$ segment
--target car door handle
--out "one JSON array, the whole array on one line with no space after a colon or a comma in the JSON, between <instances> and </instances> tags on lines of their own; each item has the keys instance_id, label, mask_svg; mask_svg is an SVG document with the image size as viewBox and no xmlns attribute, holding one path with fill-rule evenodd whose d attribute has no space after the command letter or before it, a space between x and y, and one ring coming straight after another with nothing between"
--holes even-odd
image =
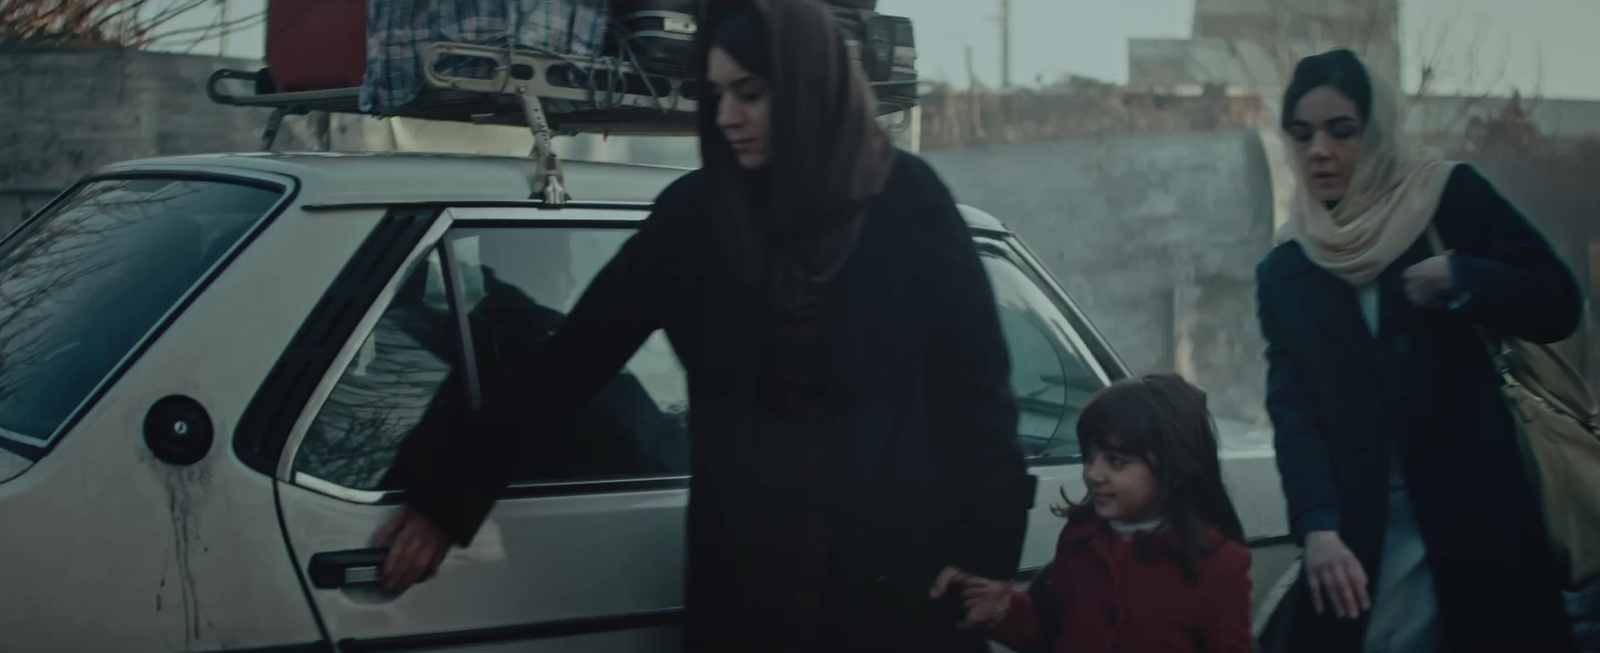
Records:
<instances>
[{"instance_id":1,"label":"car door handle","mask_svg":"<svg viewBox=\"0 0 1600 653\"><path fill-rule=\"evenodd\" d=\"M354 585L373 584L381 582L382 576L381 567L389 551L388 547L363 549L320 553L313 555L309 563L308 571L312 585L319 589L332 589Z\"/></svg>"}]
</instances>

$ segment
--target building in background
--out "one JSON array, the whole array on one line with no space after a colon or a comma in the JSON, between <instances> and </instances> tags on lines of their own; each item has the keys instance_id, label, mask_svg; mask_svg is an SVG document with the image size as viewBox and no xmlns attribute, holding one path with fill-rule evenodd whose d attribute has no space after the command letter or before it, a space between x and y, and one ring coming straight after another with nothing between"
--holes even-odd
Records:
<instances>
[{"instance_id":1,"label":"building in background","mask_svg":"<svg viewBox=\"0 0 1600 653\"><path fill-rule=\"evenodd\" d=\"M1230 92L1270 97L1281 91L1299 58L1340 46L1358 49L1377 73L1398 83L1401 67L1398 0L1195 0L1192 38L1188 39L1131 39L1129 45L1129 83L1133 88L1152 91L1182 92L1213 84L1224 84Z\"/></svg>"}]
</instances>

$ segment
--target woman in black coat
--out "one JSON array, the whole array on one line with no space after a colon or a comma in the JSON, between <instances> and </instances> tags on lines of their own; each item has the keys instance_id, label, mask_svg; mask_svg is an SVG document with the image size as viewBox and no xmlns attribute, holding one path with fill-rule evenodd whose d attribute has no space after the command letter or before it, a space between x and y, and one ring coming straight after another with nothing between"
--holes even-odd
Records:
<instances>
[{"instance_id":1,"label":"woman in black coat","mask_svg":"<svg viewBox=\"0 0 1600 653\"><path fill-rule=\"evenodd\" d=\"M874 119L876 104L869 84L848 57L830 13L813 0L718 0L701 26L704 97L700 114L703 167L664 191L645 225L597 276L557 333L515 369L517 391L486 398L476 426L435 451L405 453L397 466L412 483L406 506L380 534L395 541L384 575L396 590L432 572L451 543L468 543L509 476L515 448L539 441L546 427L593 396L654 330L664 329L688 375L693 476L688 519L687 634L690 651L983 651L982 637L957 629L969 613L956 596L942 603L929 597L937 575L951 565L997 579L1014 577L1034 488L1016 442L1016 411L1009 387L1008 360L989 283L951 194L923 161L894 150ZM513 415L545 414L541 424L515 423Z\"/></svg>"},{"instance_id":2,"label":"woman in black coat","mask_svg":"<svg viewBox=\"0 0 1600 653\"><path fill-rule=\"evenodd\" d=\"M1258 270L1260 323L1269 345L1268 407L1276 432L1277 454L1294 534L1306 545L1306 574L1288 621L1290 651L1571 651L1573 646L1559 589L1561 581L1497 374L1473 326L1542 343L1559 341L1575 331L1583 311L1575 279L1529 222L1470 166L1401 160L1396 153L1397 112L1393 99L1349 51L1336 51L1302 60L1285 95L1283 122L1304 187L1292 221ZM1428 230L1434 229L1449 251L1435 253Z\"/></svg>"}]
</instances>

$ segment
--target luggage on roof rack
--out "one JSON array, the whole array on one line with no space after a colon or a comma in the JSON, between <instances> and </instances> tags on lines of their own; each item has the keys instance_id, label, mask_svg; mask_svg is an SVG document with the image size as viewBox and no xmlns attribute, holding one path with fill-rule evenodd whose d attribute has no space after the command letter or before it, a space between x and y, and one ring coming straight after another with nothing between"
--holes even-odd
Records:
<instances>
[{"instance_id":1,"label":"luggage on roof rack","mask_svg":"<svg viewBox=\"0 0 1600 653\"><path fill-rule=\"evenodd\" d=\"M635 63L650 72L665 74L687 74L693 69L694 41L698 28L697 21L705 0L609 0L617 27L608 41L607 54ZM860 62L870 79L879 86L879 94L914 99L916 91L916 46L912 22L907 18L876 13L877 0L825 0L838 23L852 59Z\"/></svg>"},{"instance_id":2,"label":"luggage on roof rack","mask_svg":"<svg viewBox=\"0 0 1600 653\"><path fill-rule=\"evenodd\" d=\"M271 72L263 81L267 88L282 92L296 92L361 86L366 69L367 45L366 0L270 0L267 7L266 64Z\"/></svg>"},{"instance_id":3,"label":"luggage on roof rack","mask_svg":"<svg viewBox=\"0 0 1600 653\"><path fill-rule=\"evenodd\" d=\"M283 116L318 111L391 116L485 124L530 126L522 99L526 95L540 100L555 133L668 134L693 134L699 93L695 80L646 73L634 65L608 58L577 59L530 51L514 51L452 43L434 43L425 49L422 87L411 101L384 115L362 110L360 87L296 92L274 92L261 78L270 72L219 70L208 80L207 95L218 104L276 109L262 146L269 150L276 125ZM914 79L879 85L879 115L887 115L909 109L917 103ZM439 64L466 60L480 60L489 75L466 75ZM228 93L223 85L231 81L250 82L251 93ZM885 91L903 86L909 89L902 95Z\"/></svg>"},{"instance_id":4,"label":"luggage on roof rack","mask_svg":"<svg viewBox=\"0 0 1600 653\"><path fill-rule=\"evenodd\" d=\"M429 0L268 0L268 68L255 76L256 94L248 98L220 94L213 79L212 94L221 101L302 111L319 110L476 122L518 123L524 119L511 80L536 87L531 91L545 100L554 122L570 131L606 128L639 131L634 121L655 124L646 131L678 130L695 96L692 82L684 79L702 0L477 0L465 3L440 3ZM875 4L859 0L830 0L853 57L861 61L882 100L882 114L907 109L917 102L915 41L910 20L856 8ZM618 12L623 30L611 30L607 12ZM632 44L654 42L655 49L641 54ZM245 79L249 74L229 72L224 79ZM359 89L352 105L350 89Z\"/></svg>"},{"instance_id":5,"label":"luggage on roof rack","mask_svg":"<svg viewBox=\"0 0 1600 653\"><path fill-rule=\"evenodd\" d=\"M562 202L560 168L549 147L553 135L598 132L613 134L694 134L699 88L685 73L701 0L480 0L469 3L438 3L427 0L269 0L268 68L255 72L219 70L207 81L207 95L219 104L274 109L262 136L262 148L270 151L284 116L319 111L530 127L541 169L534 183L535 195ZM878 92L880 116L904 111L917 105L916 49L910 20L874 13L872 0L830 0L853 58L860 60ZM627 38L655 38L673 48L642 58L622 47L604 45L609 9L634 8L622 23L636 32ZM252 93L227 93L224 83L252 82ZM364 34L363 48L352 47L353 34Z\"/></svg>"},{"instance_id":6,"label":"luggage on roof rack","mask_svg":"<svg viewBox=\"0 0 1600 653\"><path fill-rule=\"evenodd\" d=\"M423 58L429 44L449 42L586 58L598 56L608 39L609 0L474 0L470 2L437 2L433 0L268 0L266 54L269 70L265 87L282 93L362 87L362 109L385 115L410 101L422 87ZM466 70L479 62L444 62Z\"/></svg>"},{"instance_id":7,"label":"luggage on roof rack","mask_svg":"<svg viewBox=\"0 0 1600 653\"><path fill-rule=\"evenodd\" d=\"M649 70L670 74L690 75L702 0L611 0L610 6L618 29L614 30L607 52L613 56L633 61Z\"/></svg>"},{"instance_id":8,"label":"luggage on roof rack","mask_svg":"<svg viewBox=\"0 0 1600 653\"><path fill-rule=\"evenodd\" d=\"M835 8L832 13L840 24L846 46L851 58L859 62L874 86L880 99L891 104L915 104L917 100L917 53L913 23L908 18L877 13L869 10Z\"/></svg>"},{"instance_id":9,"label":"luggage on roof rack","mask_svg":"<svg viewBox=\"0 0 1600 653\"><path fill-rule=\"evenodd\" d=\"M515 51L452 43L434 43L425 49L422 86L411 101L383 115L361 109L359 87L296 92L262 92L261 72L219 70L208 80L208 94L215 103L237 106L271 108L285 115L318 111L380 115L484 124L528 126L521 96L540 98L556 132L567 134L590 132L629 133L693 133L697 93L693 80L646 74L633 65L610 59L573 59L539 52ZM459 63L477 59L490 72L486 75L464 74L439 62ZM230 81L251 82L256 92L229 92Z\"/></svg>"}]
</instances>

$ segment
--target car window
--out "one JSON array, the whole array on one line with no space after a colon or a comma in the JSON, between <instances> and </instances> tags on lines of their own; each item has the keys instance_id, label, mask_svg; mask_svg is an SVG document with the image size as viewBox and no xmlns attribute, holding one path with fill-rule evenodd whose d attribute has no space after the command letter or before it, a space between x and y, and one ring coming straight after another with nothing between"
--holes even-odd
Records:
<instances>
[{"instance_id":1,"label":"car window","mask_svg":"<svg viewBox=\"0 0 1600 653\"><path fill-rule=\"evenodd\" d=\"M281 190L210 180L141 178L100 180L85 184L0 244L0 439L44 448L72 415L218 261L268 215L281 196Z\"/></svg>"},{"instance_id":2,"label":"car window","mask_svg":"<svg viewBox=\"0 0 1600 653\"><path fill-rule=\"evenodd\" d=\"M553 333L600 269L634 231L620 228L508 228L462 229L449 235L449 244L461 269L475 350L486 397L498 393L491 380L524 367L542 341ZM520 463L518 481L530 483L688 474L687 395L685 376L664 334L654 333L623 368L589 403L543 437Z\"/></svg>"},{"instance_id":3,"label":"car window","mask_svg":"<svg viewBox=\"0 0 1600 653\"><path fill-rule=\"evenodd\" d=\"M1059 308L1028 274L999 253L984 251L982 258L994 289L1002 332L1010 354L1012 386L1019 410L1018 438L1026 456L1037 458L1070 458L1080 455L1075 431L1077 418L1092 396L1103 387L1103 383L1087 364L1083 353L1072 344L1070 324Z\"/></svg>"},{"instance_id":4,"label":"car window","mask_svg":"<svg viewBox=\"0 0 1600 653\"><path fill-rule=\"evenodd\" d=\"M436 250L408 273L393 300L362 343L311 424L296 457L294 470L349 488L366 490L382 488L402 442L418 433L429 412L463 405L465 398L464 381L458 373L460 354L444 287L443 266Z\"/></svg>"},{"instance_id":5,"label":"car window","mask_svg":"<svg viewBox=\"0 0 1600 653\"><path fill-rule=\"evenodd\" d=\"M434 251L408 275L400 290L345 370L308 431L296 457L295 470L344 487L362 490L398 489L403 482L388 475L402 444L413 437L434 437L447 444L450 425L434 418L464 406L469 397L455 317L446 288L450 278L459 279L469 324L477 379L490 383L510 369L538 369L530 360L539 345L557 330L585 287L633 231L625 228L571 229L525 227L453 230L441 245L451 256ZM513 482L536 483L619 479L688 474L687 397L683 373L664 336L657 332L592 402L540 434L538 447L528 447ZM494 396L498 388L483 387L483 396ZM453 259L456 266L446 276L445 261Z\"/></svg>"}]
</instances>

